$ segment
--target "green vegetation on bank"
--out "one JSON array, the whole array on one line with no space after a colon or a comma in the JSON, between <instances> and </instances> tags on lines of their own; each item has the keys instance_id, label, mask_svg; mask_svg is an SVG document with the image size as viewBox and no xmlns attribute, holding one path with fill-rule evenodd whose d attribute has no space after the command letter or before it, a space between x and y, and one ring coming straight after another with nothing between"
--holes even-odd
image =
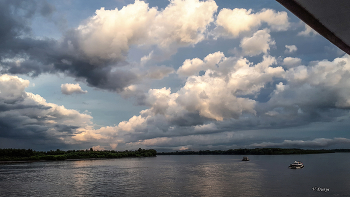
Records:
<instances>
[{"instance_id":1,"label":"green vegetation on bank","mask_svg":"<svg viewBox=\"0 0 350 197\"><path fill-rule=\"evenodd\" d=\"M212 151L208 150L194 151L187 151L165 152L158 152L157 155L279 155L298 154L316 154L325 153L346 152L350 152L350 149L333 149L327 150L323 149L319 150L292 149L276 148L256 148L254 149L230 149L225 151L221 150L216 150Z\"/></svg>"},{"instance_id":2,"label":"green vegetation on bank","mask_svg":"<svg viewBox=\"0 0 350 197\"><path fill-rule=\"evenodd\" d=\"M37 151L30 149L0 149L0 161L17 161L40 160L56 160L77 159L100 158L113 158L136 157L153 157L157 154L156 150L152 149L147 150L139 148L138 150L132 151L119 151L109 150L99 151L95 151L94 152L92 148L88 150L73 150L63 151L58 149L55 151L49 150L51 151Z\"/></svg>"}]
</instances>

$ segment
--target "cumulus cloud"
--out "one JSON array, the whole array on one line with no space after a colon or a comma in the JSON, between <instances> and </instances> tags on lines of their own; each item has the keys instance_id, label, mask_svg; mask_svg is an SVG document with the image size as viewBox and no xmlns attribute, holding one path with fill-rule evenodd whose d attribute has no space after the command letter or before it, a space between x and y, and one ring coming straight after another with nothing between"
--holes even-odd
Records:
<instances>
[{"instance_id":1,"label":"cumulus cloud","mask_svg":"<svg viewBox=\"0 0 350 197\"><path fill-rule=\"evenodd\" d=\"M291 141L275 144L268 142L262 143L258 133L263 133L263 129L280 129L298 126L307 125L313 122L325 121L330 122L346 117L350 105L348 100L350 94L348 86L350 59L347 55L332 61L318 61L309 66L300 65L284 69L276 65L276 58L265 55L260 63L254 64L244 58L226 57L220 52L215 52L200 60L201 64L200 69L206 71L199 77L197 68L189 72L183 87L173 93L170 88L151 89L142 97L143 103L149 107L126 121L121 122L115 126L107 126L96 129L91 126L79 127L72 132L71 140L83 143L99 144L104 147L108 146L120 149L132 149L140 147L168 149L178 150L182 147L199 149L213 147L226 149L245 144L249 141L258 141L250 146L261 147L265 146L322 147L343 142L335 140L325 143L321 140L310 142ZM263 102L258 99L260 95L268 86L272 87L268 100ZM183 62L193 62L191 58Z\"/></svg>"},{"instance_id":2,"label":"cumulus cloud","mask_svg":"<svg viewBox=\"0 0 350 197\"><path fill-rule=\"evenodd\" d=\"M99 144L98 146L94 146L92 147L93 151L101 151L105 150L105 148L100 146Z\"/></svg>"},{"instance_id":3,"label":"cumulus cloud","mask_svg":"<svg viewBox=\"0 0 350 197\"><path fill-rule=\"evenodd\" d=\"M83 90L82 90L79 84L78 83L76 84L72 84L66 83L68 84L62 84L61 86L61 90L62 94L70 95L75 93L78 94L84 94L88 92Z\"/></svg>"},{"instance_id":4,"label":"cumulus cloud","mask_svg":"<svg viewBox=\"0 0 350 197\"><path fill-rule=\"evenodd\" d=\"M301 36L309 37L314 36L319 34L309 26L306 24L304 24L305 30L298 33L298 34L296 35Z\"/></svg>"},{"instance_id":5,"label":"cumulus cloud","mask_svg":"<svg viewBox=\"0 0 350 197\"><path fill-rule=\"evenodd\" d=\"M146 76L149 78L154 79L161 79L165 77L174 72L174 69L172 67L160 66L158 67L150 67L147 72Z\"/></svg>"},{"instance_id":6,"label":"cumulus cloud","mask_svg":"<svg viewBox=\"0 0 350 197\"><path fill-rule=\"evenodd\" d=\"M297 47L294 45L285 45L286 48L285 53L293 53L293 52L297 51Z\"/></svg>"},{"instance_id":7,"label":"cumulus cloud","mask_svg":"<svg viewBox=\"0 0 350 197\"><path fill-rule=\"evenodd\" d=\"M257 13L252 13L252 10L250 8L249 10L236 8L232 10L230 9L223 8L219 13L217 17L216 23L218 27L223 27L224 31L234 37L238 37L242 32L248 32L260 26L263 22L268 24L272 30L279 31L284 31L288 29L289 25L288 17L286 12L277 12L273 10L269 9L264 9Z\"/></svg>"},{"instance_id":8,"label":"cumulus cloud","mask_svg":"<svg viewBox=\"0 0 350 197\"><path fill-rule=\"evenodd\" d=\"M148 107L129 119L114 126L98 127L92 124L92 117L46 101L40 96L24 91L30 82L10 75L1 75L0 80L0 140L18 138L29 139L36 143L87 144L91 147L97 144L101 147L111 147L115 149L146 147L180 148L220 146L234 146L245 140L249 140L263 129L267 130L300 126L322 121L332 122L341 119L348 120L346 116L350 107L349 75L349 56L328 60L311 62L308 66L301 65L300 58L287 57L282 61L283 68L277 63L276 58L268 54L275 41L271 38L270 31L283 31L289 29L288 13L265 9L254 14L252 10L238 9L221 9L216 21L218 36L244 37L241 42L242 55L252 56L263 54L262 61L253 63L243 57L226 57L221 51L210 54L203 58L191 58L184 60L176 73L184 80L183 87L176 89L165 88L142 89L144 80L162 79L175 71L172 67L151 65L152 61L157 56L173 54L180 47L192 46L206 39L209 24L213 23L217 6L214 1L181 0L172 0L165 9L150 8L148 4L142 1L137 1L120 9L108 10L102 8L76 28L66 31L60 40L44 38L37 39L31 35L30 20L36 13L41 12L43 16L49 17L54 10L48 6L46 11L37 10L35 1L0 1L0 23L4 25L0 30L0 56L1 72L37 76L43 73L63 73L91 86L121 93L123 97L136 96L137 102ZM136 68L127 62L128 51L132 47L149 50L140 60L140 66ZM311 143L327 145L334 142L322 139ZM286 52L291 53L298 49L293 45L286 45ZM288 141L283 144L309 144L304 142ZM76 92L85 92L78 86ZM306 31L300 35L312 35ZM250 135L248 130L258 131ZM76 84L62 84L68 87Z\"/></svg>"},{"instance_id":9,"label":"cumulus cloud","mask_svg":"<svg viewBox=\"0 0 350 197\"><path fill-rule=\"evenodd\" d=\"M130 120L120 123L114 127L106 127L93 131L82 132L73 138L85 141L96 139L100 139L101 135L109 138L118 136L118 139L123 139L123 141L118 143L118 147L126 146L132 144L136 145L135 141L146 139L152 139L156 137L165 137L183 135L223 132L212 121L224 122L228 120L235 119L239 122L240 117L249 116L254 117L256 113L255 109L256 101L247 97L247 95L253 95L259 92L263 88L266 83L273 81L273 77L281 77L284 71L281 67L272 67L276 62L275 58L268 56L264 56L263 61L255 65L244 59L223 56L222 52L216 52L205 57L203 62L206 64L206 71L204 75L200 76L196 75L188 77L184 86L176 92L172 93L170 88L154 89L150 89L144 99L144 103L150 107L142 111L139 116L134 116ZM94 137L90 134L88 134L93 132L100 135Z\"/></svg>"},{"instance_id":10,"label":"cumulus cloud","mask_svg":"<svg viewBox=\"0 0 350 197\"><path fill-rule=\"evenodd\" d=\"M61 106L51 103L47 103L45 99L39 95L31 93L25 91L25 88L29 86L29 81L15 76L5 75L1 75L0 78L0 129L1 127L0 137L6 139L19 138L28 140L32 142L39 142L45 144L49 143L64 144L68 144L73 142L70 137L80 128L85 127L92 124L90 115L80 113L75 110L67 109L63 106Z\"/></svg>"},{"instance_id":11,"label":"cumulus cloud","mask_svg":"<svg viewBox=\"0 0 350 197\"><path fill-rule=\"evenodd\" d=\"M284 57L282 64L286 66L288 69L296 66L300 66L301 64L301 60L300 58L286 57L285 59Z\"/></svg>"},{"instance_id":12,"label":"cumulus cloud","mask_svg":"<svg viewBox=\"0 0 350 197\"><path fill-rule=\"evenodd\" d=\"M285 76L286 83L276 85L276 89L270 96L270 100L264 105L268 107L269 111L275 111L279 113L278 118L274 120L275 124L280 124L283 120L287 120L291 123L296 124L307 124L316 121L335 121L337 117L343 116L347 114L347 110L350 106L349 98L350 94L346 84L349 84L349 56L346 55L341 58L337 58L332 61L323 60L323 61L314 62L314 66L300 66L294 67L286 71Z\"/></svg>"},{"instance_id":13,"label":"cumulus cloud","mask_svg":"<svg viewBox=\"0 0 350 197\"><path fill-rule=\"evenodd\" d=\"M159 11L155 8L150 8L146 2L136 0L133 4L129 4L121 9L107 10L103 8L97 10L95 14L77 27L66 32L61 40L45 39L37 39L27 36L30 31L29 22L23 17L23 23L16 19L17 4L13 3L1 6L4 10L1 24L11 24L11 26L1 29L5 32L1 34L4 41L0 49L0 57L6 57L9 61L1 61L2 73L25 74L36 77L42 73L52 73L61 72L80 80L84 80L90 86L108 90L120 92L130 85L140 83L145 75L140 75L138 71L132 70L126 60L130 46L145 47L157 46L161 52L172 54L180 47L196 44L204 39L207 27L214 19L214 14L218 8L213 0L204 2L197 0L172 0L166 8ZM168 74L172 71L164 69L156 74L147 75L148 78L160 78L163 73ZM13 23L14 19L19 23ZM15 6L15 10L10 8Z\"/></svg>"},{"instance_id":14,"label":"cumulus cloud","mask_svg":"<svg viewBox=\"0 0 350 197\"><path fill-rule=\"evenodd\" d=\"M252 37L247 37L243 38L240 44L241 49L242 48L244 56L245 55L254 56L262 53L267 54L270 49L271 44L272 45L275 45L275 41L271 39L271 37L269 33L269 30L265 29L264 30L260 30L255 33L254 33Z\"/></svg>"},{"instance_id":15,"label":"cumulus cloud","mask_svg":"<svg viewBox=\"0 0 350 197\"><path fill-rule=\"evenodd\" d=\"M211 0L207 1L191 0L172 0L169 5L160 13L156 16L155 23L153 27L151 27L151 36L153 36L156 43L162 47L167 47L171 44L175 42L182 44L194 44L204 39L204 33L207 27L210 23L214 21L213 15L217 10L218 6L216 5L215 1Z\"/></svg>"},{"instance_id":16,"label":"cumulus cloud","mask_svg":"<svg viewBox=\"0 0 350 197\"><path fill-rule=\"evenodd\" d=\"M219 51L212 54L207 55L204 59L204 61L200 60L199 58L189 59L188 59L184 61L182 66L178 69L177 73L181 76L185 76L198 75L200 71L204 71L210 69L215 69L216 65L225 59L225 57L223 53Z\"/></svg>"},{"instance_id":17,"label":"cumulus cloud","mask_svg":"<svg viewBox=\"0 0 350 197\"><path fill-rule=\"evenodd\" d=\"M195 112L204 117L220 121L226 118L238 118L243 112L254 113L255 100L239 97L242 95L249 95L257 93L264 85L268 81L272 80L273 77L281 75L284 70L280 67L275 68L269 67L275 63L275 59L266 55L263 61L253 67L246 59L228 58L225 57L219 52L206 56L204 63L206 64L206 71L204 75L200 76L192 76L188 78L185 85L175 94L166 94L170 98L175 99L177 106L177 110L183 108L190 112ZM193 62L193 58L192 60L186 60L183 66L179 68L180 73L184 71L184 66L186 62ZM170 106L174 106L175 102L169 102Z\"/></svg>"},{"instance_id":18,"label":"cumulus cloud","mask_svg":"<svg viewBox=\"0 0 350 197\"><path fill-rule=\"evenodd\" d=\"M320 121L337 121L337 117L345 117L350 105L348 100L350 93L347 86L349 77L349 55L330 61L326 60L315 62L309 67L300 65L285 69L273 66L276 62L275 58L265 55L262 62L254 65L245 59L221 56L219 51L208 57L220 56L220 61L212 61L212 65L207 65L204 75L199 76L197 72L191 71L193 75L187 77L185 85L179 90L175 92L171 92L170 88L151 89L144 99L149 108L141 111L139 116L135 116L131 119L113 128L115 130L109 132L108 136L116 136L124 141L118 143L118 147L135 147L139 146L171 148L192 147L207 147L211 145L220 146L225 143L230 144L240 143L252 137L236 133L243 130L253 130L286 128L304 125ZM299 143L300 147L315 146L323 147L335 143L343 143L336 140L322 144L322 140L304 143L288 140L275 146L295 146ZM260 102L257 97L265 87L277 79L283 79L283 81L276 84L267 102ZM275 144L259 142L251 146L271 146ZM201 64L200 69L209 62L204 60L197 59ZM184 61L193 63L193 59Z\"/></svg>"},{"instance_id":19,"label":"cumulus cloud","mask_svg":"<svg viewBox=\"0 0 350 197\"><path fill-rule=\"evenodd\" d=\"M124 7L120 10L106 10L102 8L96 11L96 15L90 18L86 23L79 26L74 33L77 40L77 47L89 58L91 63L98 63L101 61L110 61L124 59L125 55L128 51L131 45L156 45L163 49L167 49L173 45L185 46L191 44L195 44L204 39L204 33L208 25L214 20L213 15L217 9L217 4L213 1L202 2L198 0L172 0L168 6L163 11L158 11L157 8L149 8L148 4L143 1L136 0L134 4L130 4ZM72 41L73 46L76 43Z\"/></svg>"}]
</instances>

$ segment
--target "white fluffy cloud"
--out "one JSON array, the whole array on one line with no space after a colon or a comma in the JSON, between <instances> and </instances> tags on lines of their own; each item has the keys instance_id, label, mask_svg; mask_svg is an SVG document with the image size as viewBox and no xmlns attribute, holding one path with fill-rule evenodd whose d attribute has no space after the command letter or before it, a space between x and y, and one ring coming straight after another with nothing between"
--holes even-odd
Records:
<instances>
[{"instance_id":1,"label":"white fluffy cloud","mask_svg":"<svg viewBox=\"0 0 350 197\"><path fill-rule=\"evenodd\" d=\"M210 69L215 69L216 65L218 64L225 59L225 57L223 53L219 51L212 54L207 55L204 59L204 61L200 60L199 58L189 59L185 60L182 66L178 69L177 73L182 76L185 76L198 75L200 71L204 71Z\"/></svg>"},{"instance_id":2,"label":"white fluffy cloud","mask_svg":"<svg viewBox=\"0 0 350 197\"><path fill-rule=\"evenodd\" d=\"M244 58L226 57L220 52L216 52L202 59L197 58L185 60L183 66L187 65L185 70L181 67L177 70L187 71L181 74L187 77L184 86L173 93L170 88L150 89L146 95L144 101L149 107L127 121L120 122L117 126L96 128L84 127L77 129L72 139L83 142L92 142L120 148L154 147L189 148L194 144L198 147L206 147L210 145L218 145L226 143L234 144L251 138L250 134L245 135L246 131L238 132L243 129L258 130L262 128L280 128L306 124L319 120L330 121L345 114L335 112L349 107L350 91L348 91L349 82L350 60L349 56L338 58L333 61L319 61L308 67L300 65L285 69L276 66L276 58L264 55L263 61L254 65ZM264 147L263 146L321 147L344 142L338 139L329 141L319 140L309 141L293 141L287 140L282 143L255 143L250 146ZM275 79L283 79L283 82L277 83L267 102L262 103L256 98L268 84L274 82ZM204 75L198 76L198 70L205 70ZM324 108L334 109L327 112ZM196 61L201 65L192 63ZM188 66L185 62L189 62Z\"/></svg>"},{"instance_id":3,"label":"white fluffy cloud","mask_svg":"<svg viewBox=\"0 0 350 197\"><path fill-rule=\"evenodd\" d=\"M102 8L96 11L96 15L90 18L85 24L81 25L76 29L79 36L78 40L80 49L89 57L91 57L91 61L96 61L99 59L107 60L112 59L122 59L128 50L130 45L140 43L141 40L147 39L149 26L151 25L157 13L155 8L149 8L145 2L136 0L134 4L130 4L124 7L120 10L117 9L113 10L106 10Z\"/></svg>"},{"instance_id":4,"label":"white fluffy cloud","mask_svg":"<svg viewBox=\"0 0 350 197\"><path fill-rule=\"evenodd\" d=\"M318 33L309 26L306 24L304 24L305 30L298 33L297 35L300 36L304 36L308 37L318 35Z\"/></svg>"},{"instance_id":5,"label":"white fluffy cloud","mask_svg":"<svg viewBox=\"0 0 350 197\"><path fill-rule=\"evenodd\" d=\"M217 10L218 6L216 5L215 1L211 0L207 1L191 0L172 0L168 6L156 16L154 24L150 28L150 35L156 43L163 48L167 47L173 43L186 44L195 44L204 39L203 33L206 31L207 27L210 23L214 21L213 15Z\"/></svg>"},{"instance_id":6,"label":"white fluffy cloud","mask_svg":"<svg viewBox=\"0 0 350 197\"><path fill-rule=\"evenodd\" d=\"M284 57L282 64L286 66L288 69L296 66L300 66L301 64L301 60L300 58L286 57L285 59Z\"/></svg>"},{"instance_id":7,"label":"white fluffy cloud","mask_svg":"<svg viewBox=\"0 0 350 197\"><path fill-rule=\"evenodd\" d=\"M66 83L68 84L62 84L61 86L61 90L62 94L70 95L75 93L78 94L84 94L88 92L83 90L82 90L79 84L78 83L76 84L72 84Z\"/></svg>"},{"instance_id":8,"label":"white fluffy cloud","mask_svg":"<svg viewBox=\"0 0 350 197\"><path fill-rule=\"evenodd\" d=\"M275 58L269 56L265 56L263 61L253 66L247 59L227 58L220 52L210 54L201 61L205 64L205 74L201 76L192 76L188 77L184 86L176 92L172 93L170 88L154 89L150 89L147 94L144 102L150 107L140 112L140 115L136 116L113 127L103 127L97 130L92 129L86 130L80 129L81 132L72 138L82 141L90 141L102 139L107 140L110 144L114 143L108 139L120 140L118 145L132 143L143 138L152 138L156 136L168 136L177 135L176 132L185 133L201 133L212 132L216 130L216 125L212 123L205 124L206 121L223 121L233 119L238 119L244 114L249 114L254 117L256 113L255 109L256 101L242 96L257 94L262 87L267 83L272 81L274 77L281 77L284 71L281 67L272 67L276 62ZM179 129L177 127L189 127L188 131Z\"/></svg>"},{"instance_id":9,"label":"white fluffy cloud","mask_svg":"<svg viewBox=\"0 0 350 197\"><path fill-rule=\"evenodd\" d=\"M149 8L148 4L143 1L136 0L134 4L130 4L119 10L106 10L103 8L97 10L95 15L87 20L85 24L79 26L76 30L78 37L79 49L83 51L85 55L89 57L92 63L102 60L109 60L124 59L125 55L128 51L131 45L135 45L139 46L146 45L156 45L162 48L167 48L174 45L183 46L195 44L204 39L204 34L208 25L214 20L213 15L217 9L216 3L212 0L203 2L198 0L172 0L168 6L163 10L159 11L155 8Z\"/></svg>"},{"instance_id":10,"label":"white fluffy cloud","mask_svg":"<svg viewBox=\"0 0 350 197\"><path fill-rule=\"evenodd\" d=\"M94 146L92 147L93 151L101 151L105 150L105 148L100 146L99 144L98 146Z\"/></svg>"},{"instance_id":11,"label":"white fluffy cloud","mask_svg":"<svg viewBox=\"0 0 350 197\"><path fill-rule=\"evenodd\" d=\"M218 14L216 22L217 26L221 27L228 33L232 36L235 37L239 36L242 32L247 32L253 29L258 27L264 22L268 24L272 30L283 31L287 30L289 26L288 17L286 12L276 12L270 9L264 9L257 13L252 13L251 9L249 10L236 8L232 10L224 8Z\"/></svg>"},{"instance_id":12,"label":"white fluffy cloud","mask_svg":"<svg viewBox=\"0 0 350 197\"><path fill-rule=\"evenodd\" d=\"M297 47L294 45L285 45L286 48L285 53L293 53L293 52L297 51Z\"/></svg>"},{"instance_id":13,"label":"white fluffy cloud","mask_svg":"<svg viewBox=\"0 0 350 197\"><path fill-rule=\"evenodd\" d=\"M270 46L275 45L275 41L271 39L271 37L269 33L269 30L265 29L264 30L260 30L255 33L254 33L252 37L247 37L243 38L240 45L243 50L243 54L246 55L253 56L258 55L262 53L267 54L270 49Z\"/></svg>"},{"instance_id":14,"label":"white fluffy cloud","mask_svg":"<svg viewBox=\"0 0 350 197\"><path fill-rule=\"evenodd\" d=\"M1 75L0 78L0 91L1 99L5 101L10 100L8 101L15 99L25 97L25 93L24 89L28 87L30 82L28 80L24 80L16 76L5 75Z\"/></svg>"},{"instance_id":15,"label":"white fluffy cloud","mask_svg":"<svg viewBox=\"0 0 350 197\"><path fill-rule=\"evenodd\" d=\"M350 83L350 58L348 54L340 58L337 58L332 61L323 60L323 61L314 62L315 66L303 66L303 65L291 68L285 72L285 78L288 84L280 84L278 89L275 93L271 95L271 99L269 101L270 107L278 110L283 109L286 111L293 109L296 116L304 116L308 114L314 118L316 115L320 118L330 118L342 115L341 110L338 115L332 114L326 115L325 111L321 111L327 109L346 109L350 107L350 92L348 87Z\"/></svg>"},{"instance_id":16,"label":"white fluffy cloud","mask_svg":"<svg viewBox=\"0 0 350 197\"><path fill-rule=\"evenodd\" d=\"M263 88L265 83L272 80L273 77L281 76L284 71L281 67L272 68L271 66L277 62L273 57L265 56L262 62L254 66L245 59L227 58L221 55L221 53L217 52L206 57L204 62L206 63L206 71L204 75L200 76L192 76L188 78L184 87L177 92L176 102L189 111L197 111L201 116L212 119L218 120L222 120L226 118L237 118L244 112L246 112L254 114L255 101L250 99L238 97L241 95L253 95ZM221 58L213 58L217 61L208 61L209 57L217 57L217 56ZM180 67L179 71L183 71L183 67ZM187 63L189 60L185 60Z\"/></svg>"}]
</instances>

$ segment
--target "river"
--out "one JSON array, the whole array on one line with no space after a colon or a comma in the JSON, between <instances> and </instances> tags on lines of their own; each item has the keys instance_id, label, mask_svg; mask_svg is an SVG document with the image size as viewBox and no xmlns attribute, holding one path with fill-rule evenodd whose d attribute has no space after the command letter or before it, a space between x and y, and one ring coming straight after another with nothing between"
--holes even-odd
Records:
<instances>
[{"instance_id":1,"label":"river","mask_svg":"<svg viewBox=\"0 0 350 197\"><path fill-rule=\"evenodd\" d=\"M294 155L249 155L250 162L241 161L243 156L235 155L162 155L150 158L131 158L96 160L66 161L36 162L30 163L0 164L0 196L127 196L268 196L350 196L350 153L332 153L328 154ZM305 167L301 169L288 169L289 164L297 160L303 161ZM313 187L329 189L329 192L312 190Z\"/></svg>"}]
</instances>

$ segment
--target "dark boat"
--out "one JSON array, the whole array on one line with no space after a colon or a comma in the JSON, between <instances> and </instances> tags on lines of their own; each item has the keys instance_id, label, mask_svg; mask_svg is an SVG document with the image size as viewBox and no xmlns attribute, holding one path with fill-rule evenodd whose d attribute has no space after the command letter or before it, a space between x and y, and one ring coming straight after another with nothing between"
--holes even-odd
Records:
<instances>
[{"instance_id":1,"label":"dark boat","mask_svg":"<svg viewBox=\"0 0 350 197\"><path fill-rule=\"evenodd\" d=\"M247 157L243 157L242 161L249 161L249 158Z\"/></svg>"}]
</instances>

